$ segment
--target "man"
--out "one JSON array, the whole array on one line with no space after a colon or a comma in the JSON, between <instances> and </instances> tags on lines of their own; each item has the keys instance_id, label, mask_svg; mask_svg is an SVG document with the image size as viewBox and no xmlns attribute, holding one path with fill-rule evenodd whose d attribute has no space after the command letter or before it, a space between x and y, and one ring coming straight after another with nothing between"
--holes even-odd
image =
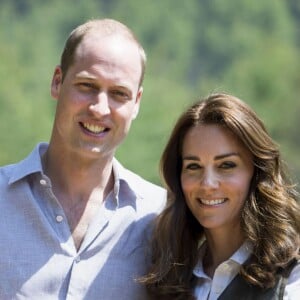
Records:
<instances>
[{"instance_id":1,"label":"man","mask_svg":"<svg viewBox=\"0 0 300 300\"><path fill-rule=\"evenodd\" d=\"M61 64L55 68L51 86L51 96L58 101L51 138L49 144L39 144L27 158L17 164L6 166L0 169L0 231L1 247L0 266L0 299L146 299L145 289L134 280L145 272L146 264L146 237L151 222L164 205L166 193L163 189L148 182L122 167L114 157L115 151L128 133L132 120L137 116L143 91L142 85L146 59L144 51L131 32L126 26L114 20L106 19L90 21L76 28L70 35L66 43L61 59Z\"/></svg>"}]
</instances>

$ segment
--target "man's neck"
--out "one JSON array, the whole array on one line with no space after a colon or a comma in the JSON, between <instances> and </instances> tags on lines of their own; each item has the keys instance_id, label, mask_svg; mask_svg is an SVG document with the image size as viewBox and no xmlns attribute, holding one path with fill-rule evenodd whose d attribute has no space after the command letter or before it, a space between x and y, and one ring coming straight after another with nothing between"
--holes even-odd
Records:
<instances>
[{"instance_id":1,"label":"man's neck","mask_svg":"<svg viewBox=\"0 0 300 300\"><path fill-rule=\"evenodd\" d=\"M51 179L53 190L59 190L61 193L68 194L69 197L81 195L83 196L92 189L99 188L104 190L109 182L112 172L112 167L113 155L104 157L89 157L80 153L80 154L55 147L51 147L51 143L49 147L42 158L44 173Z\"/></svg>"},{"instance_id":2,"label":"man's neck","mask_svg":"<svg viewBox=\"0 0 300 300\"><path fill-rule=\"evenodd\" d=\"M85 235L88 227L94 216L111 190L113 189L114 179L112 168L112 159L101 159L90 161L82 160L71 155L56 155L50 151L46 151L42 159L44 172L50 178L52 186L52 191L61 205L68 220L69 225L74 241L76 248L79 249Z\"/></svg>"}]
</instances>

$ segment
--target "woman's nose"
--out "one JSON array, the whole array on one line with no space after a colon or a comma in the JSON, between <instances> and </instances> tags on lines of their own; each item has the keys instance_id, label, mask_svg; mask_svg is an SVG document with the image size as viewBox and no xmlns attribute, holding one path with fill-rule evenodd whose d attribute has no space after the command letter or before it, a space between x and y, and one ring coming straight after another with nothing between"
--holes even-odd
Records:
<instances>
[{"instance_id":1,"label":"woman's nose","mask_svg":"<svg viewBox=\"0 0 300 300\"><path fill-rule=\"evenodd\" d=\"M203 174L201 179L201 183L202 187L206 188L210 188L213 189L218 188L219 184L219 179L217 175L214 171L210 170L205 170Z\"/></svg>"}]
</instances>

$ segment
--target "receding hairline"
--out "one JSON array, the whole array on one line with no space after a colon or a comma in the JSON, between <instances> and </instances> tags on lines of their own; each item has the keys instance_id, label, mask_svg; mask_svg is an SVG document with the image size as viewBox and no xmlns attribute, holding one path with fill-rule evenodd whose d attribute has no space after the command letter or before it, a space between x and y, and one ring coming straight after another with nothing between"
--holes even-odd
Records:
<instances>
[{"instance_id":1,"label":"receding hairline","mask_svg":"<svg viewBox=\"0 0 300 300\"><path fill-rule=\"evenodd\" d=\"M71 31L67 40L66 41L65 47L61 57L61 63L62 69L66 72L69 67L73 62L75 53L77 48L87 36L93 35L101 37L118 36L132 42L137 46L140 57L141 65L141 76L139 86L143 82L146 64L146 54L142 46L132 31L132 30L122 23L118 21L113 19L106 18L104 19L93 19L86 22L80 25Z\"/></svg>"}]
</instances>

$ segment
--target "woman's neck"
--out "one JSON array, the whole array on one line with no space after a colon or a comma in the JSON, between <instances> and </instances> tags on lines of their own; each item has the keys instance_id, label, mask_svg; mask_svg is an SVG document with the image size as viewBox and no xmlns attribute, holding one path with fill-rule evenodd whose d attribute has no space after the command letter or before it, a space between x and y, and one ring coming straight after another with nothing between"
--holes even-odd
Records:
<instances>
[{"instance_id":1,"label":"woman's neck","mask_svg":"<svg viewBox=\"0 0 300 300\"><path fill-rule=\"evenodd\" d=\"M223 262L227 260L240 248L243 243L245 239L239 226L238 226L232 230L205 230L205 232L207 243L206 251L203 260L203 267L206 274L212 278L215 271L218 266Z\"/></svg>"}]
</instances>

